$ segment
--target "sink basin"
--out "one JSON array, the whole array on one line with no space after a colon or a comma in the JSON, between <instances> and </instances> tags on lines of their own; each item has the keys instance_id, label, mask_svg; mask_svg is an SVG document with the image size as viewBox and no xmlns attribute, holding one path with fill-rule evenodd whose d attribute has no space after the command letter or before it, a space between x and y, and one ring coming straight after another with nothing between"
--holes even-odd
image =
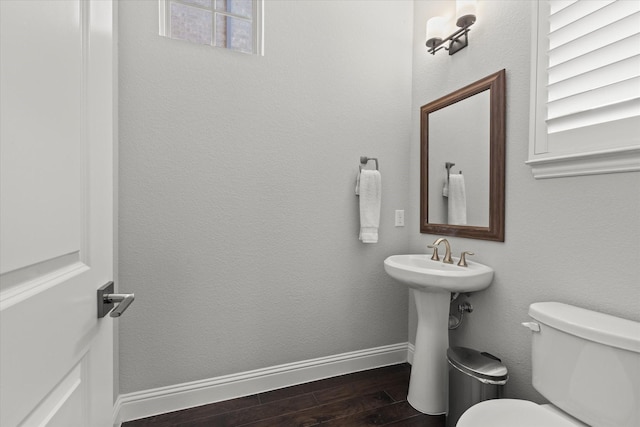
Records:
<instances>
[{"instance_id":1,"label":"sink basin","mask_svg":"<svg viewBox=\"0 0 640 427\"><path fill-rule=\"evenodd\" d=\"M441 261L431 260L429 255L415 255L394 255L387 258L384 262L384 267L387 274L413 288L426 288L439 289L449 292L470 292L482 290L489 286L493 278L493 269L482 264L467 260L468 267L457 266L457 258L453 264L446 264Z\"/></svg>"},{"instance_id":2,"label":"sink basin","mask_svg":"<svg viewBox=\"0 0 640 427\"><path fill-rule=\"evenodd\" d=\"M448 328L450 297L452 292L471 292L483 290L489 286L493 278L493 269L479 263L467 261L468 267L457 266L457 259L451 264L431 260L429 255L417 255L396 255L388 257L384 262L385 271L393 278L409 286L414 296L418 318L410 381L407 401L418 411L432 415L445 414L447 410L448 370L446 355L448 344Z\"/></svg>"}]
</instances>

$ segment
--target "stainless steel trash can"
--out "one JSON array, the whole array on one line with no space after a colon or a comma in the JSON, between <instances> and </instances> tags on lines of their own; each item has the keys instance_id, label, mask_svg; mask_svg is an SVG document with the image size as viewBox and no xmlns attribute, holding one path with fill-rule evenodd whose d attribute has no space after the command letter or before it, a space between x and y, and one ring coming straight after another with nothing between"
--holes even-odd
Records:
<instances>
[{"instance_id":1,"label":"stainless steel trash can","mask_svg":"<svg viewBox=\"0 0 640 427\"><path fill-rule=\"evenodd\" d=\"M508 379L508 370L500 359L488 353L462 347L452 347L447 350L447 357L449 364L449 407L446 422L446 427L454 427L462 414L470 407L482 401L502 397L502 390Z\"/></svg>"}]
</instances>

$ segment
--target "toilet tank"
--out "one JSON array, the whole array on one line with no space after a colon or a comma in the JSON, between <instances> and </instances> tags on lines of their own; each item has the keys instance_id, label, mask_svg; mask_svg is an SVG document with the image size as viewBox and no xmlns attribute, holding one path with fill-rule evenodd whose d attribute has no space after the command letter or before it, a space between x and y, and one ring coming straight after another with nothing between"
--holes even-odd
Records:
<instances>
[{"instance_id":1,"label":"toilet tank","mask_svg":"<svg viewBox=\"0 0 640 427\"><path fill-rule=\"evenodd\" d=\"M555 406L588 425L601 427L640 427L640 323L556 302L535 303L530 306L529 315L536 320L540 330L532 332L532 382L534 387ZM537 329L534 324L531 329Z\"/></svg>"}]
</instances>

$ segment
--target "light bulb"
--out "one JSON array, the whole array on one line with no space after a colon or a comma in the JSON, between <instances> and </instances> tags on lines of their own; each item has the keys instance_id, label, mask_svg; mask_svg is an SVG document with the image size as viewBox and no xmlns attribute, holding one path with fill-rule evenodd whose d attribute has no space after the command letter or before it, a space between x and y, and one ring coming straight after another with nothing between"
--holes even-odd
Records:
<instances>
[{"instance_id":1,"label":"light bulb","mask_svg":"<svg viewBox=\"0 0 640 427\"><path fill-rule=\"evenodd\" d=\"M445 36L446 26L446 19L442 17L433 17L428 20L426 27L427 46L431 48L441 42Z\"/></svg>"},{"instance_id":2,"label":"light bulb","mask_svg":"<svg viewBox=\"0 0 640 427\"><path fill-rule=\"evenodd\" d=\"M468 26L472 24L476 21L476 0L456 0L456 25L459 27L463 27Z\"/></svg>"}]
</instances>

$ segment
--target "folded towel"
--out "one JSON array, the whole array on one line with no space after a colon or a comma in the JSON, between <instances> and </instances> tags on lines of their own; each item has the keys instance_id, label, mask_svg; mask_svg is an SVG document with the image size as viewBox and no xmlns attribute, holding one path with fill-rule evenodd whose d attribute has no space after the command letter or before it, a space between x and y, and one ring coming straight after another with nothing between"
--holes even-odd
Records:
<instances>
[{"instance_id":1,"label":"folded towel","mask_svg":"<svg viewBox=\"0 0 640 427\"><path fill-rule=\"evenodd\" d=\"M368 170L364 169L360 172L359 184L360 228L359 239L364 243L377 243L378 239L378 231L380 215L381 201L381 176L378 170Z\"/></svg>"},{"instance_id":2,"label":"folded towel","mask_svg":"<svg viewBox=\"0 0 640 427\"><path fill-rule=\"evenodd\" d=\"M461 174L451 174L449 178L448 193L448 224L453 225L467 225L467 215L466 200L464 176Z\"/></svg>"}]
</instances>

